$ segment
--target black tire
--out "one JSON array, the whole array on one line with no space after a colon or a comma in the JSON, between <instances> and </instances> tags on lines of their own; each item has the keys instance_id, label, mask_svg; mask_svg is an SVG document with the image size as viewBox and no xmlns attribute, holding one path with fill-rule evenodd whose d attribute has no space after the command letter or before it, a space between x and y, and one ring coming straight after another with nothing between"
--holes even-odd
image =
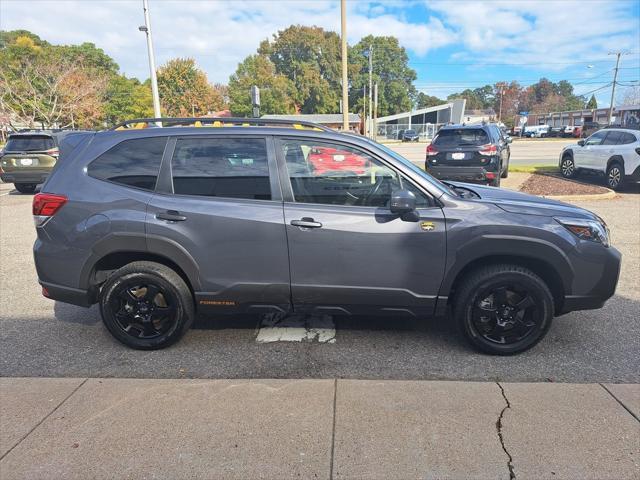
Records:
<instances>
[{"instance_id":1,"label":"black tire","mask_svg":"<svg viewBox=\"0 0 640 480\"><path fill-rule=\"evenodd\" d=\"M507 159L504 169L501 174L501 178L506 179L504 178L508 178L508 171L510 159L510 155Z\"/></svg>"},{"instance_id":2,"label":"black tire","mask_svg":"<svg viewBox=\"0 0 640 480\"><path fill-rule=\"evenodd\" d=\"M525 351L539 342L549 330L554 314L553 296L544 281L533 272L523 267L509 264L500 264L492 266L482 267L472 272L457 289L454 302L454 317L460 331L471 345L483 352L496 355L510 355ZM518 305L523 306L523 301L527 306L518 310Z\"/></svg>"},{"instance_id":3,"label":"black tire","mask_svg":"<svg viewBox=\"0 0 640 480\"><path fill-rule=\"evenodd\" d=\"M608 187L616 191L621 190L624 182L624 167L619 161L613 161L608 167L606 173L606 182Z\"/></svg>"},{"instance_id":4,"label":"black tire","mask_svg":"<svg viewBox=\"0 0 640 480\"><path fill-rule=\"evenodd\" d=\"M568 178L575 178L578 172L577 171L574 160L572 155L566 153L562 158L560 166L560 170L563 177Z\"/></svg>"},{"instance_id":5,"label":"black tire","mask_svg":"<svg viewBox=\"0 0 640 480\"><path fill-rule=\"evenodd\" d=\"M141 261L128 264L111 274L101 289L99 299L101 316L106 327L117 340L133 349L150 350L165 348L179 340L190 327L193 322L195 311L192 294L182 277L168 267L154 262Z\"/></svg>"},{"instance_id":6,"label":"black tire","mask_svg":"<svg viewBox=\"0 0 640 480\"><path fill-rule=\"evenodd\" d=\"M18 192L25 194L32 194L36 191L37 184L19 183L14 183L14 186Z\"/></svg>"}]
</instances>

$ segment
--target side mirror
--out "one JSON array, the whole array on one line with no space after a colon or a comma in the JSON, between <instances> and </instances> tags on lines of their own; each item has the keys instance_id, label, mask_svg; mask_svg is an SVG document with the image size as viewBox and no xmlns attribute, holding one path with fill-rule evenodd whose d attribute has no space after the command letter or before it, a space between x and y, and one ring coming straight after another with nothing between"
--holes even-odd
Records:
<instances>
[{"instance_id":1,"label":"side mirror","mask_svg":"<svg viewBox=\"0 0 640 480\"><path fill-rule=\"evenodd\" d=\"M416 197L411 191L405 190L399 190L391 193L390 210L393 214L400 215L403 221L418 221L418 216L415 211L416 207Z\"/></svg>"},{"instance_id":2,"label":"side mirror","mask_svg":"<svg viewBox=\"0 0 640 480\"><path fill-rule=\"evenodd\" d=\"M505 140L507 144L511 144L513 141L513 140L511 136L507 136L505 139Z\"/></svg>"},{"instance_id":3,"label":"side mirror","mask_svg":"<svg viewBox=\"0 0 640 480\"><path fill-rule=\"evenodd\" d=\"M583 146L585 145L585 140L582 139L578 141L577 144L582 147Z\"/></svg>"}]
</instances>

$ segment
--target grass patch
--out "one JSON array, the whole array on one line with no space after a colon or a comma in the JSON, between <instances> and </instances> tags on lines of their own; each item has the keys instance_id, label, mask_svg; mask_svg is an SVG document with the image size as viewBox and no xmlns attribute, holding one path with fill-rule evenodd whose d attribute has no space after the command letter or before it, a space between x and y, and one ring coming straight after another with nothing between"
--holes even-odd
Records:
<instances>
[{"instance_id":1,"label":"grass patch","mask_svg":"<svg viewBox=\"0 0 640 480\"><path fill-rule=\"evenodd\" d=\"M509 172L526 173L557 173L559 170L557 166L551 165L509 165Z\"/></svg>"}]
</instances>

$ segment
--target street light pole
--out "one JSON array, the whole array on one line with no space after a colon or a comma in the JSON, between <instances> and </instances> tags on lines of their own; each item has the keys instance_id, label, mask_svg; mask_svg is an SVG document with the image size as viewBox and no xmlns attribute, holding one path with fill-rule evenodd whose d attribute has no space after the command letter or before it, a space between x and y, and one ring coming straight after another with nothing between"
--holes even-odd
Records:
<instances>
[{"instance_id":1,"label":"street light pole","mask_svg":"<svg viewBox=\"0 0 640 480\"><path fill-rule=\"evenodd\" d=\"M371 129L372 115L372 63L373 49L373 45L370 45L369 52L369 97L368 128L368 135L371 139L372 135Z\"/></svg>"},{"instance_id":2,"label":"street light pole","mask_svg":"<svg viewBox=\"0 0 640 480\"><path fill-rule=\"evenodd\" d=\"M349 131L349 121L348 114L349 110L348 93L348 75L347 64L348 60L347 55L346 21L346 0L341 0L341 52L342 74L342 103L343 125L343 131Z\"/></svg>"},{"instance_id":3,"label":"street light pole","mask_svg":"<svg viewBox=\"0 0 640 480\"><path fill-rule=\"evenodd\" d=\"M146 36L148 53L152 93L154 112L154 116L159 119L161 116L157 79L154 54L152 40L150 21L149 14L148 0L143 0L143 5L145 22L145 26L139 27L139 30L145 32Z\"/></svg>"}]
</instances>

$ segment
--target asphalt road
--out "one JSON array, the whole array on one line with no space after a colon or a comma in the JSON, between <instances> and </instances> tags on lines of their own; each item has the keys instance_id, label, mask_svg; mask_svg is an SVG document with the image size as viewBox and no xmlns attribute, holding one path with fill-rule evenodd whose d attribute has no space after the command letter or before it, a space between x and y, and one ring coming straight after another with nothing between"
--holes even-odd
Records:
<instances>
[{"instance_id":1,"label":"asphalt road","mask_svg":"<svg viewBox=\"0 0 640 480\"><path fill-rule=\"evenodd\" d=\"M561 151L564 146L575 143L575 139L515 139L511 146L511 150L510 165L558 165L559 157ZM426 143L399 143L389 144L387 145L408 159L421 165L424 165L426 150Z\"/></svg>"},{"instance_id":2,"label":"asphalt road","mask_svg":"<svg viewBox=\"0 0 640 480\"><path fill-rule=\"evenodd\" d=\"M556 319L547 337L531 351L513 357L493 357L477 353L469 348L446 320L424 321L383 318L302 318L308 330L323 329L335 322L335 335L320 341L321 335L304 336L304 341L259 343L257 339L263 317L199 318L195 327L175 346L162 351L144 352L131 350L114 341L102 325L97 308L86 309L54 302L41 297L31 254L35 234L30 212L31 196L12 193L10 185L0 185L0 376L123 377L160 378L349 378L372 379L434 379L587 382L640 382L640 225L640 195L636 189L613 200L582 203L603 217L612 229L614 245L624 253L623 269L617 293L602 310L572 313Z\"/></svg>"}]
</instances>

